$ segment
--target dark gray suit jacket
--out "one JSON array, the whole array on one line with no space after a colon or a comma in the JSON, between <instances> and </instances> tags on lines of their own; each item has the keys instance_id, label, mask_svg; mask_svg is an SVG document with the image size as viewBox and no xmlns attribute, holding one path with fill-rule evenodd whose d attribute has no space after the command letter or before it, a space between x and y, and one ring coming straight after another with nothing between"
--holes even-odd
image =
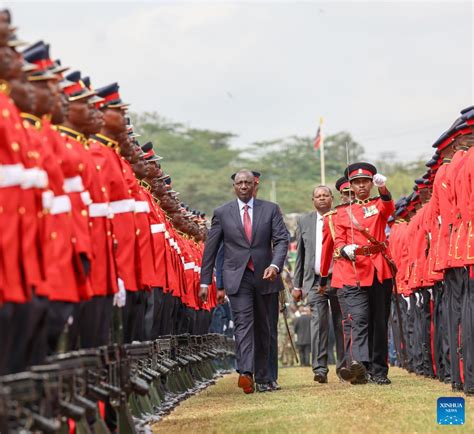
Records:
<instances>
[{"instance_id":1,"label":"dark gray suit jacket","mask_svg":"<svg viewBox=\"0 0 474 434\"><path fill-rule=\"evenodd\" d=\"M263 279L263 272L271 264L277 265L282 272L288 248L288 232L278 205L271 202L255 199L254 203L252 223L252 243L248 241L245 235L237 199L223 205L215 210L204 251L201 270L201 284L209 285L212 281L212 276L216 257L221 241L225 243L223 270L223 277L224 287L229 296L237 293L245 270L251 256L254 264L256 284L261 294L268 294L277 292L284 287L280 275L274 283Z\"/></svg>"},{"instance_id":2,"label":"dark gray suit jacket","mask_svg":"<svg viewBox=\"0 0 474 434\"><path fill-rule=\"evenodd\" d=\"M316 241L316 231L317 215L316 210L303 216L298 220L296 232L297 253L294 276L294 286L303 290L304 295L307 295L313 285L315 278L315 274L314 267L315 263Z\"/></svg>"}]
</instances>

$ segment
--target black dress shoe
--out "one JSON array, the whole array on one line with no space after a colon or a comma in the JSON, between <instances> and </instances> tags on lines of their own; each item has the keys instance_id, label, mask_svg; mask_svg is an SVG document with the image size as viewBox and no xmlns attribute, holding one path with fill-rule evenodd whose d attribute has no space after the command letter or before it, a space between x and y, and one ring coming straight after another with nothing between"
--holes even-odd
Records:
<instances>
[{"instance_id":1,"label":"black dress shoe","mask_svg":"<svg viewBox=\"0 0 474 434\"><path fill-rule=\"evenodd\" d=\"M453 393L454 392L463 392L464 390L463 384L461 383L452 383L451 385Z\"/></svg>"},{"instance_id":2,"label":"black dress shoe","mask_svg":"<svg viewBox=\"0 0 474 434\"><path fill-rule=\"evenodd\" d=\"M464 392L466 395L467 396L474 396L474 387L468 388L467 386L464 390Z\"/></svg>"},{"instance_id":3,"label":"black dress shoe","mask_svg":"<svg viewBox=\"0 0 474 434\"><path fill-rule=\"evenodd\" d=\"M273 381L269 383L269 385L273 391L276 391L281 390L281 386L276 382L278 381Z\"/></svg>"},{"instance_id":4,"label":"black dress shoe","mask_svg":"<svg viewBox=\"0 0 474 434\"><path fill-rule=\"evenodd\" d=\"M328 382L327 375L323 373L317 372L314 375L314 381L318 382L319 383L323 384Z\"/></svg>"},{"instance_id":5,"label":"black dress shoe","mask_svg":"<svg viewBox=\"0 0 474 434\"><path fill-rule=\"evenodd\" d=\"M391 380L388 377L384 376L370 376L369 378L369 382L380 385L389 385L391 384Z\"/></svg>"},{"instance_id":6,"label":"black dress shoe","mask_svg":"<svg viewBox=\"0 0 474 434\"><path fill-rule=\"evenodd\" d=\"M266 392L270 392L273 391L273 390L269 383L256 383L256 392L262 393Z\"/></svg>"}]
</instances>

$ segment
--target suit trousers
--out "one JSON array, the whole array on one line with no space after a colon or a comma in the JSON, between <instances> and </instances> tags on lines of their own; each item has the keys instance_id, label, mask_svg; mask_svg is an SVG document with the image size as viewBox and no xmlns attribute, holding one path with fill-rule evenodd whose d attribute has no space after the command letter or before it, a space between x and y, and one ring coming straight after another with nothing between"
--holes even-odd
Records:
<instances>
[{"instance_id":1,"label":"suit trousers","mask_svg":"<svg viewBox=\"0 0 474 434\"><path fill-rule=\"evenodd\" d=\"M278 377L278 331L279 309L279 293L271 293L270 310L270 316L269 320L270 330L270 342L269 365L269 369L270 381L277 381Z\"/></svg>"},{"instance_id":2,"label":"suit trousers","mask_svg":"<svg viewBox=\"0 0 474 434\"><path fill-rule=\"evenodd\" d=\"M448 337L451 359L451 383L462 384L461 376L460 361L461 335L461 315L463 295L466 290L468 282L468 275L467 270L463 267L451 268L445 270L445 280L447 296L447 313Z\"/></svg>"},{"instance_id":3,"label":"suit trousers","mask_svg":"<svg viewBox=\"0 0 474 434\"><path fill-rule=\"evenodd\" d=\"M318 290L319 284L319 276L315 276L315 280L313 286L309 292L307 297L307 301L311 309L311 337L312 367L313 371L327 375L328 371L328 347L329 325L329 308L331 312L336 344L336 373L345 364L344 349L344 342L342 320L342 314L337 294L337 289L328 287L324 294L320 294Z\"/></svg>"},{"instance_id":4,"label":"suit trousers","mask_svg":"<svg viewBox=\"0 0 474 434\"><path fill-rule=\"evenodd\" d=\"M437 281L433 287L434 305L433 314L434 336L434 354L437 378L442 381L444 381L446 377L450 379L450 367L449 346L447 336L447 325L445 309L447 305L445 292L445 284L441 281Z\"/></svg>"},{"instance_id":5,"label":"suit trousers","mask_svg":"<svg viewBox=\"0 0 474 434\"><path fill-rule=\"evenodd\" d=\"M352 359L364 363L369 369L372 375L379 376L386 376L388 372L388 320L390 315L392 284L391 279L384 280L381 284L374 274L374 283L370 286L344 286L345 296L352 319Z\"/></svg>"},{"instance_id":6,"label":"suit trousers","mask_svg":"<svg viewBox=\"0 0 474 434\"><path fill-rule=\"evenodd\" d=\"M269 321L271 300L272 294L263 295L259 293L253 272L247 268L245 271L237 293L229 296L232 311L234 320L234 330L236 349L237 371L242 374L246 373L255 374L255 381L258 383L268 383L271 379L268 371L270 346L270 326Z\"/></svg>"}]
</instances>

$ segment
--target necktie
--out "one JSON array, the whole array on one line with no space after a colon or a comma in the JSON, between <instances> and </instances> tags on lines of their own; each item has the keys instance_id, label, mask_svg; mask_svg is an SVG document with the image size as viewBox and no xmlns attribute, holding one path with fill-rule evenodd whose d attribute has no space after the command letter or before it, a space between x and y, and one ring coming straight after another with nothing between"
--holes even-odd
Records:
<instances>
[{"instance_id":1,"label":"necktie","mask_svg":"<svg viewBox=\"0 0 474 434\"><path fill-rule=\"evenodd\" d=\"M249 212L249 207L248 205L244 205L244 212L243 217L244 231L247 238L250 243L252 239L252 225ZM247 265L250 270L254 272L254 265L251 256Z\"/></svg>"}]
</instances>

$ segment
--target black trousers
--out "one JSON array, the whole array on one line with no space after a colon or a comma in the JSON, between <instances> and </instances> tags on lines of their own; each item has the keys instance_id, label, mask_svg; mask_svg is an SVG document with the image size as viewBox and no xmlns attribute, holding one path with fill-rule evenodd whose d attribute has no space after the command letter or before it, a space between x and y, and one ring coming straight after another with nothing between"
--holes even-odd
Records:
<instances>
[{"instance_id":1,"label":"black trousers","mask_svg":"<svg viewBox=\"0 0 474 434\"><path fill-rule=\"evenodd\" d=\"M270 315L269 319L270 333L270 345L269 364L269 368L270 381L277 381L278 377L278 331L279 309L279 293L271 294L270 307Z\"/></svg>"},{"instance_id":2,"label":"black trousers","mask_svg":"<svg viewBox=\"0 0 474 434\"><path fill-rule=\"evenodd\" d=\"M247 268L244 273L238 292L229 296L232 311L234 319L234 329L236 349L237 370L241 373L246 373L255 374L255 381L258 383L268 383L270 380L270 375L268 371L270 346L270 326L269 322L271 299L271 294L262 295L257 288L254 273Z\"/></svg>"},{"instance_id":3,"label":"black trousers","mask_svg":"<svg viewBox=\"0 0 474 434\"><path fill-rule=\"evenodd\" d=\"M373 285L364 287L350 286L344 286L345 296L352 319L352 359L364 363L369 369L372 375L379 376L386 376L388 372L388 321L390 314L392 283L390 278L381 283L374 277Z\"/></svg>"},{"instance_id":4,"label":"black trousers","mask_svg":"<svg viewBox=\"0 0 474 434\"><path fill-rule=\"evenodd\" d=\"M337 296L339 303L341 313L342 331L343 335L344 357L344 362L342 366L349 367L352 361L351 352L351 318L348 305L345 298L344 292L344 288L337 288Z\"/></svg>"},{"instance_id":5,"label":"black trousers","mask_svg":"<svg viewBox=\"0 0 474 434\"><path fill-rule=\"evenodd\" d=\"M447 317L446 313L447 307L447 297L444 282L440 281L435 283L433 288L434 304L433 318L434 328L434 351L436 371L436 375L441 382L448 378L449 382L451 377L450 359L450 355L448 339Z\"/></svg>"},{"instance_id":6,"label":"black trousers","mask_svg":"<svg viewBox=\"0 0 474 434\"><path fill-rule=\"evenodd\" d=\"M111 327L113 300L113 295L97 296L81 304L79 315L79 344L80 348L93 348L109 344Z\"/></svg>"},{"instance_id":7,"label":"black trousers","mask_svg":"<svg viewBox=\"0 0 474 434\"><path fill-rule=\"evenodd\" d=\"M445 280L447 296L447 315L448 337L451 359L451 383L461 384L460 354L461 342L461 318L462 304L464 293L467 289L468 279L468 274L466 268L461 267L459 268L450 268L445 271Z\"/></svg>"},{"instance_id":8,"label":"black trousers","mask_svg":"<svg viewBox=\"0 0 474 434\"><path fill-rule=\"evenodd\" d=\"M463 297L461 317L462 333L462 350L464 365L464 387L465 391L474 392L474 267L471 266L469 272L469 281Z\"/></svg>"},{"instance_id":9,"label":"black trousers","mask_svg":"<svg viewBox=\"0 0 474 434\"><path fill-rule=\"evenodd\" d=\"M14 303L6 303L0 307L0 349L1 347L0 356L0 376L8 373L7 367L8 365L8 360L10 352L10 346L12 342L11 328L14 311Z\"/></svg>"},{"instance_id":10,"label":"black trousers","mask_svg":"<svg viewBox=\"0 0 474 434\"><path fill-rule=\"evenodd\" d=\"M431 288L423 288L420 290L421 300L421 304L420 308L421 312L421 329L422 337L421 335L423 358L423 373L425 376L434 377L432 352L431 343L432 339L431 332L431 293L430 295Z\"/></svg>"},{"instance_id":11,"label":"black trousers","mask_svg":"<svg viewBox=\"0 0 474 434\"><path fill-rule=\"evenodd\" d=\"M410 300L410 309L409 311L413 326L412 342L413 360L415 373L422 375L423 373L423 361L422 338L422 328L421 309L419 304L420 296L419 292L411 293Z\"/></svg>"},{"instance_id":12,"label":"black trousers","mask_svg":"<svg viewBox=\"0 0 474 434\"><path fill-rule=\"evenodd\" d=\"M126 303L122 310L122 322L124 339L124 343L130 343L135 340L142 341L144 340L145 330L144 323L147 292L141 290L134 292L127 290Z\"/></svg>"}]
</instances>

